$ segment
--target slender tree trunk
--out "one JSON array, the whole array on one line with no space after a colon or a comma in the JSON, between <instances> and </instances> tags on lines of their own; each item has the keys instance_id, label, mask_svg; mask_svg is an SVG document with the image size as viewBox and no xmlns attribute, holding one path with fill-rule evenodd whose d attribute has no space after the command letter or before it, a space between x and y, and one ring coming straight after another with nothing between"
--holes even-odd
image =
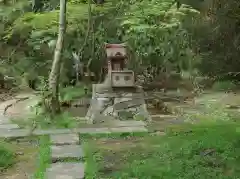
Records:
<instances>
[{"instance_id":1,"label":"slender tree trunk","mask_svg":"<svg viewBox=\"0 0 240 179\"><path fill-rule=\"evenodd\" d=\"M52 114L56 114L60 112L59 95L59 82L61 63L61 57L63 46L65 30L66 30L66 0L60 0L60 4L59 23L59 32L57 41L54 54L54 57L51 70L49 77L49 90L51 94L50 107L49 105Z\"/></svg>"}]
</instances>

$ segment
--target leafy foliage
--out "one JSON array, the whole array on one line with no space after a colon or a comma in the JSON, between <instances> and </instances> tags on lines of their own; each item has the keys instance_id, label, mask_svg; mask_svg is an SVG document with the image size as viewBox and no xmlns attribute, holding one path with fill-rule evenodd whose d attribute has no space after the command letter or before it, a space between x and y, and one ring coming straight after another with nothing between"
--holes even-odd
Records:
<instances>
[{"instance_id":1,"label":"leafy foliage","mask_svg":"<svg viewBox=\"0 0 240 179\"><path fill-rule=\"evenodd\" d=\"M239 36L238 30L239 18L238 1L234 0L229 1L223 0L205 2L200 0L191 1L187 0L180 0L176 2L173 0L164 0L120 1L112 0L107 1L102 5L91 4L91 10L92 20L91 25L93 29L89 32L88 16L88 8L87 1L79 0L72 0L68 2L67 15L67 31L65 45L65 49L63 54L64 62L62 73L62 79L70 78L73 64L72 55L72 49L79 50L80 60L86 65L91 58L92 62L89 68L99 77L99 67L104 65L105 54L103 50L103 42L110 42L116 43L124 41L128 43L130 54L129 67L134 68L137 73L141 73L147 69L155 69L151 72L154 78L159 75L160 71L168 74L173 71L183 72L188 71L191 75L195 75L200 72L211 76L215 76L221 74L219 79L226 78L238 78L239 74L235 75L238 70ZM54 0L45 2L42 12L37 13L31 12L31 3L25 1L17 1L5 7L0 10L0 19L4 26L0 28L0 35L2 39L0 51L5 49L1 56L4 72L5 74L22 78L24 72L31 75L35 73L36 77L41 76L39 80L46 77L50 69L51 61L53 54L53 48L56 42L56 37L58 30L58 1ZM89 33L86 43L84 37ZM217 4L228 4L225 6L220 6ZM22 83L19 78L18 83Z\"/></svg>"}]
</instances>

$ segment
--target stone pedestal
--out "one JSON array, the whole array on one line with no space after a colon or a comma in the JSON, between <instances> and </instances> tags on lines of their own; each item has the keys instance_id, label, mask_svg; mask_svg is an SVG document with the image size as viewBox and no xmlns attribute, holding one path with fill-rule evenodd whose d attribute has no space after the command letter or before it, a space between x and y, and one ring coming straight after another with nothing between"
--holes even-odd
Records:
<instances>
[{"instance_id":1,"label":"stone pedestal","mask_svg":"<svg viewBox=\"0 0 240 179\"><path fill-rule=\"evenodd\" d=\"M136 90L130 90L128 93L127 90L121 89L123 90L110 90L102 92L96 90L96 86L94 84L93 89L93 94L92 98L91 105L86 116L88 123L96 123L103 122L104 118L101 116L111 116L114 118L122 120L135 119L140 118L146 120L151 120L151 118L147 110L144 98L144 95L142 90L141 87L136 87Z\"/></svg>"}]
</instances>

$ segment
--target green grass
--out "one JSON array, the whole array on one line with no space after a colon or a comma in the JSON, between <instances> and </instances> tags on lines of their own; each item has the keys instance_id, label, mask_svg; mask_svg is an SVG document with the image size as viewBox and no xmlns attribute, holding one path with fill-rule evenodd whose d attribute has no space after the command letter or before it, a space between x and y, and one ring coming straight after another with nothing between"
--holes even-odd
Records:
<instances>
[{"instance_id":1,"label":"green grass","mask_svg":"<svg viewBox=\"0 0 240 179\"><path fill-rule=\"evenodd\" d=\"M50 141L49 136L40 136L39 139L40 144L39 151L39 158L37 162L39 162L36 164L38 164L36 173L34 175L34 179L45 179L45 173L47 168L49 167L50 163Z\"/></svg>"},{"instance_id":2,"label":"green grass","mask_svg":"<svg viewBox=\"0 0 240 179\"><path fill-rule=\"evenodd\" d=\"M237 88L237 84L231 81L218 81L214 82L214 83L212 87L213 90L220 91L232 90Z\"/></svg>"},{"instance_id":3,"label":"green grass","mask_svg":"<svg viewBox=\"0 0 240 179\"><path fill-rule=\"evenodd\" d=\"M120 137L115 139L97 140L90 140L85 143L86 159L86 179L96 179L100 178L111 179L128 179L132 178L145 179L207 179L213 178L226 179L240 178L240 132L236 129L239 129L240 125L235 123L223 122L218 124L214 123L188 126L188 128L179 128L179 130L174 129L165 136L152 136L124 138Z\"/></svg>"},{"instance_id":4,"label":"green grass","mask_svg":"<svg viewBox=\"0 0 240 179\"><path fill-rule=\"evenodd\" d=\"M0 141L0 170L3 170L8 168L9 167L10 167L16 162L14 152L11 148L10 145L2 141Z\"/></svg>"}]
</instances>

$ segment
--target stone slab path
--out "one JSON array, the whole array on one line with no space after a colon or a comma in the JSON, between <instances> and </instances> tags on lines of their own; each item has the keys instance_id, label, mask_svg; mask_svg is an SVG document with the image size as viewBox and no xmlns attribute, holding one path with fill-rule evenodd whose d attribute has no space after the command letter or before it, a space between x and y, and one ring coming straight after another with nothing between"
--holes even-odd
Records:
<instances>
[{"instance_id":1,"label":"stone slab path","mask_svg":"<svg viewBox=\"0 0 240 179\"><path fill-rule=\"evenodd\" d=\"M79 144L79 139L78 135L74 134L59 134L57 135L50 135L50 138L51 144L58 146L65 145L72 145L70 144L74 145Z\"/></svg>"},{"instance_id":2,"label":"stone slab path","mask_svg":"<svg viewBox=\"0 0 240 179\"><path fill-rule=\"evenodd\" d=\"M85 164L84 158L84 154L79 137L80 134L103 134L122 133L149 132L145 127L145 123L141 121L119 121L118 127L114 127L90 128L66 129L54 129L42 130L38 129L33 131L31 134L32 135L50 135L51 149L51 162L50 167L46 170L45 177L47 179L84 179L84 168ZM20 129L17 125L13 124L0 124L0 137L10 138L13 137L25 137L30 135L30 133L29 129Z\"/></svg>"},{"instance_id":3,"label":"stone slab path","mask_svg":"<svg viewBox=\"0 0 240 179\"><path fill-rule=\"evenodd\" d=\"M74 162L69 162L67 163L57 163L51 164L50 168L47 169L46 176L45 174L46 179L84 179L84 163Z\"/></svg>"},{"instance_id":4,"label":"stone slab path","mask_svg":"<svg viewBox=\"0 0 240 179\"><path fill-rule=\"evenodd\" d=\"M80 145L71 145L65 144L67 145L57 146L51 146L51 156L53 163L60 161L62 161L66 159L79 159L79 160L83 158L83 153L82 149Z\"/></svg>"},{"instance_id":5,"label":"stone slab path","mask_svg":"<svg viewBox=\"0 0 240 179\"><path fill-rule=\"evenodd\" d=\"M66 134L50 135L50 139L52 144L51 149L51 159L52 163L48 169L46 171L46 176L45 174L46 179L78 179L84 179L84 171L83 150L80 144L79 135L80 134L73 133L71 134ZM71 161L63 161L67 159Z\"/></svg>"},{"instance_id":6,"label":"stone slab path","mask_svg":"<svg viewBox=\"0 0 240 179\"><path fill-rule=\"evenodd\" d=\"M136 121L136 126L132 121L130 122L128 127L127 122L123 123L125 122L120 123L119 127L111 127L91 128L83 128L63 129L48 129L44 130L40 129L37 129L30 133L30 129L21 129L17 128L17 126L13 124L9 125L3 124L5 125L0 125L0 137L6 138L23 137L29 136L30 134L35 136L42 135L62 134L80 133L81 134L104 134L117 133L140 132L145 132L149 131L145 128L145 123L144 123L140 121Z\"/></svg>"}]
</instances>

